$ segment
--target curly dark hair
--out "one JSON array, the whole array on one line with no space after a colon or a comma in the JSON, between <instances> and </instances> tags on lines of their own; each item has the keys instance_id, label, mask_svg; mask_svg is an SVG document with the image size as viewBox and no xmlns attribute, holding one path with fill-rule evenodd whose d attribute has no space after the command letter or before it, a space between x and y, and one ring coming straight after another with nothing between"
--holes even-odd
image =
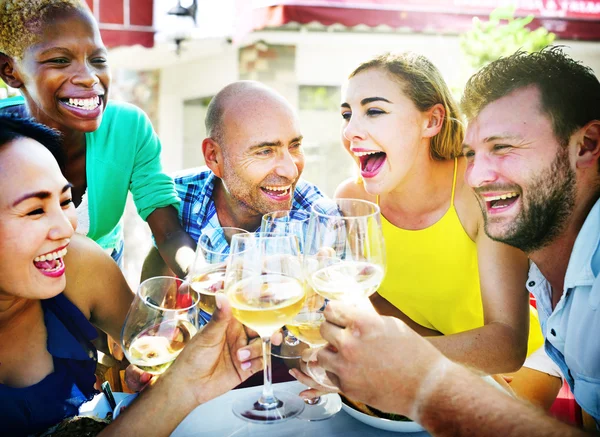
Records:
<instances>
[{"instance_id":1,"label":"curly dark hair","mask_svg":"<svg viewBox=\"0 0 600 437\"><path fill-rule=\"evenodd\" d=\"M21 138L30 138L38 142L44 146L50 151L57 161L64 174L65 156L62 146L62 139L59 132L35 121L30 118L23 118L12 115L4 115L0 114L0 149L8 143Z\"/></svg>"},{"instance_id":2,"label":"curly dark hair","mask_svg":"<svg viewBox=\"0 0 600 437\"><path fill-rule=\"evenodd\" d=\"M12 58L21 59L26 48L30 46L38 41L40 28L53 13L59 13L71 9L90 11L84 0L0 0L0 52Z\"/></svg>"},{"instance_id":3,"label":"curly dark hair","mask_svg":"<svg viewBox=\"0 0 600 437\"><path fill-rule=\"evenodd\" d=\"M535 86L540 90L542 111L550 117L557 140L565 147L574 132L592 120L600 120L600 83L592 69L569 57L560 46L554 46L535 53L517 52L510 56L499 59L489 64L473 75L467 83L461 101L462 110L468 121L473 120L488 104L501 98L522 87Z\"/></svg>"}]
</instances>

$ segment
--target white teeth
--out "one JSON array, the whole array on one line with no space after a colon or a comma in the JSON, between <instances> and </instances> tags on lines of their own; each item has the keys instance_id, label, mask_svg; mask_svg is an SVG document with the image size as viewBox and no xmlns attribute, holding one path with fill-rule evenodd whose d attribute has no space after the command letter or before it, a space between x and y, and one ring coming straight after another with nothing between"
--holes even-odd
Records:
<instances>
[{"instance_id":1,"label":"white teeth","mask_svg":"<svg viewBox=\"0 0 600 437\"><path fill-rule=\"evenodd\" d=\"M288 191L291 186L281 187L265 186L264 188L270 191L279 191L284 192Z\"/></svg>"},{"instance_id":2,"label":"white teeth","mask_svg":"<svg viewBox=\"0 0 600 437\"><path fill-rule=\"evenodd\" d=\"M92 110L97 108L100 104L100 99L99 95L91 98L85 99L77 99L69 98L67 104L72 107L81 108L88 110Z\"/></svg>"},{"instance_id":3,"label":"white teeth","mask_svg":"<svg viewBox=\"0 0 600 437\"><path fill-rule=\"evenodd\" d=\"M39 256L34 259L35 262L38 262L49 261L64 257L68 251L66 250L68 249L64 248L59 251L57 251L47 254Z\"/></svg>"},{"instance_id":4,"label":"white teeth","mask_svg":"<svg viewBox=\"0 0 600 437\"><path fill-rule=\"evenodd\" d=\"M353 153L356 157L360 157L373 154L380 153L382 152L376 151L368 151L366 152L353 152Z\"/></svg>"},{"instance_id":5,"label":"white teeth","mask_svg":"<svg viewBox=\"0 0 600 437\"><path fill-rule=\"evenodd\" d=\"M489 202L503 199L501 200L512 198L518 196L518 194L513 192L514 193L509 193L496 196L486 197L485 196L485 200Z\"/></svg>"}]
</instances>

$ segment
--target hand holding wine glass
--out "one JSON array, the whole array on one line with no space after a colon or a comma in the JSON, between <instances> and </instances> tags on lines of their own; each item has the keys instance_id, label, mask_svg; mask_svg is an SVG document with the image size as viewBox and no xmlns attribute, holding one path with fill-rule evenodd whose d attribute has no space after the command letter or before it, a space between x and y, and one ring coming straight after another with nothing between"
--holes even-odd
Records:
<instances>
[{"instance_id":1,"label":"hand holding wine glass","mask_svg":"<svg viewBox=\"0 0 600 437\"><path fill-rule=\"evenodd\" d=\"M318 294L329 300L339 300L357 305L377 290L384 276L385 268L385 250L381 224L379 205L367 201L355 199L321 199L314 203L305 242L304 269L308 282ZM307 366L307 373L323 386L332 389L337 389L326 377L324 370L310 361Z\"/></svg>"}]
</instances>

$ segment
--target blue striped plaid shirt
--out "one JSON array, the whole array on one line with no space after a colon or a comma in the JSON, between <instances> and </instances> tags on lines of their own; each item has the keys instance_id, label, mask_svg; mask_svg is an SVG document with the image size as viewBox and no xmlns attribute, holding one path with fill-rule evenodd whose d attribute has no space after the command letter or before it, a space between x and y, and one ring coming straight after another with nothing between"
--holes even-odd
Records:
<instances>
[{"instance_id":1,"label":"blue striped plaid shirt","mask_svg":"<svg viewBox=\"0 0 600 437\"><path fill-rule=\"evenodd\" d=\"M212 171L206 167L199 167L178 172L174 178L176 188L178 195L182 201L179 216L181 224L187 233L197 242L202 234L207 234L217 251L222 250L225 254L230 249L221 228L213 198L214 184L216 177ZM300 179L295 188L292 209L310 211L311 204L324 196L316 186Z\"/></svg>"}]
</instances>

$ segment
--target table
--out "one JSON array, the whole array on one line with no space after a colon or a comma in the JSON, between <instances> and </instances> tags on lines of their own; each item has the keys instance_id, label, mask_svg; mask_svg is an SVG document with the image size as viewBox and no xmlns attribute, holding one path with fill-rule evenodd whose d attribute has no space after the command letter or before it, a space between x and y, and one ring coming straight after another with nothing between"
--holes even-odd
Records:
<instances>
[{"instance_id":1,"label":"table","mask_svg":"<svg viewBox=\"0 0 600 437\"><path fill-rule=\"evenodd\" d=\"M385 431L371 427L356 420L342 410L333 417L327 420L315 422L310 422L298 419L292 419L279 424L272 425L252 424L237 418L231 411L232 401L241 395L249 393L255 393L258 400L262 387L252 387L243 389L233 390L193 410L172 433L171 437L213 436L224 437L251 437L258 436L281 437L285 436L304 437L352 436L360 437L379 436L412 437L425 437L430 435L426 432L412 433L397 433ZM296 381L274 384L275 390L282 390L297 393L306 387Z\"/></svg>"}]
</instances>

